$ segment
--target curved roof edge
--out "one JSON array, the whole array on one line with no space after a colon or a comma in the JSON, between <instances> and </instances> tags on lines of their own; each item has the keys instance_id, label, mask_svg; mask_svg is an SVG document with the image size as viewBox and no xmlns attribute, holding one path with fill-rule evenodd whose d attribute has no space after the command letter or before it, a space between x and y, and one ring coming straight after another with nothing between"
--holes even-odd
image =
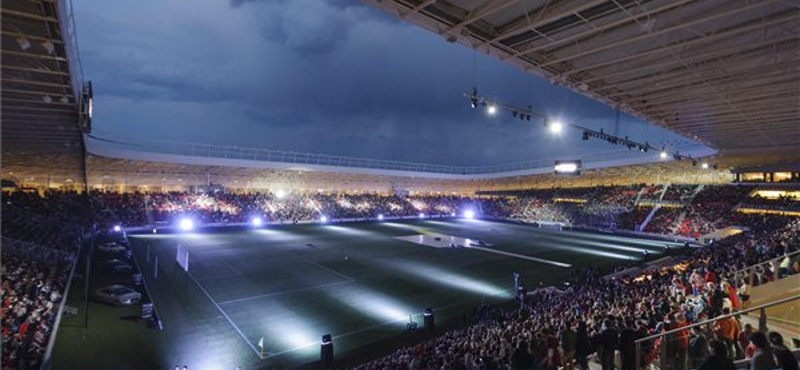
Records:
<instances>
[{"instance_id":1,"label":"curved roof edge","mask_svg":"<svg viewBox=\"0 0 800 370\"><path fill-rule=\"evenodd\" d=\"M108 158L180 164L302 171L307 172L313 171L356 174L455 180L477 180L548 174L553 172L554 158L530 162L509 164L491 167L466 167L435 165L393 161L375 160L292 152L285 152L259 149L184 143L155 143L151 142L131 143L85 135L84 139L87 153ZM634 156L619 158L609 158L602 153L598 155L563 158L583 161L583 170L643 164L657 162L653 158ZM704 147L696 147L681 153L694 158L700 158L716 154L715 150Z\"/></svg>"}]
</instances>

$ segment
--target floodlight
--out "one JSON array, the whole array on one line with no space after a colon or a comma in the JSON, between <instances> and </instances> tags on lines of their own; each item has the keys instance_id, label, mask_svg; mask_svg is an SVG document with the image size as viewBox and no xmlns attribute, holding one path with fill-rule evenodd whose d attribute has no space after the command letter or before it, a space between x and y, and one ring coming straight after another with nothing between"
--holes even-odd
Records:
<instances>
[{"instance_id":1,"label":"floodlight","mask_svg":"<svg viewBox=\"0 0 800 370\"><path fill-rule=\"evenodd\" d=\"M709 168L709 164L707 162L703 162L705 163L702 163L702 167L703 169L707 169Z\"/></svg>"},{"instance_id":2,"label":"floodlight","mask_svg":"<svg viewBox=\"0 0 800 370\"><path fill-rule=\"evenodd\" d=\"M328 220L327 216L323 215L320 218L320 222L323 223L329 222L328 221Z\"/></svg>"},{"instance_id":3,"label":"floodlight","mask_svg":"<svg viewBox=\"0 0 800 370\"><path fill-rule=\"evenodd\" d=\"M180 220L179 225L180 229L184 231L189 231L193 229L194 225L193 221L189 218L185 218Z\"/></svg>"},{"instance_id":4,"label":"floodlight","mask_svg":"<svg viewBox=\"0 0 800 370\"><path fill-rule=\"evenodd\" d=\"M464 213L464 217L467 219L472 219L476 216L475 215L473 210L466 210Z\"/></svg>"},{"instance_id":5,"label":"floodlight","mask_svg":"<svg viewBox=\"0 0 800 370\"><path fill-rule=\"evenodd\" d=\"M668 153L664 150L663 149L660 153L660 158L663 159L667 159L668 157Z\"/></svg>"},{"instance_id":6,"label":"floodlight","mask_svg":"<svg viewBox=\"0 0 800 370\"><path fill-rule=\"evenodd\" d=\"M548 127L551 133L556 134L557 134L561 133L563 129L563 125L560 121L556 120L552 120L548 123Z\"/></svg>"},{"instance_id":7,"label":"floodlight","mask_svg":"<svg viewBox=\"0 0 800 370\"><path fill-rule=\"evenodd\" d=\"M451 217L455 217L456 215L455 211L454 213L453 211L451 214Z\"/></svg>"},{"instance_id":8,"label":"floodlight","mask_svg":"<svg viewBox=\"0 0 800 370\"><path fill-rule=\"evenodd\" d=\"M419 213L418 217L420 218L424 218L425 216L425 214L423 213Z\"/></svg>"},{"instance_id":9,"label":"floodlight","mask_svg":"<svg viewBox=\"0 0 800 370\"><path fill-rule=\"evenodd\" d=\"M493 104L489 104L487 108L487 113L491 115L495 115L497 112L497 107Z\"/></svg>"},{"instance_id":10,"label":"floodlight","mask_svg":"<svg viewBox=\"0 0 800 370\"><path fill-rule=\"evenodd\" d=\"M563 164L559 164L555 165L555 171L561 173L573 173L577 171L578 167L576 163L561 163Z\"/></svg>"},{"instance_id":11,"label":"floodlight","mask_svg":"<svg viewBox=\"0 0 800 370\"><path fill-rule=\"evenodd\" d=\"M382 220L384 219L384 215L382 214L380 214L377 216L378 220Z\"/></svg>"},{"instance_id":12,"label":"floodlight","mask_svg":"<svg viewBox=\"0 0 800 370\"><path fill-rule=\"evenodd\" d=\"M258 227L262 225L263 222L261 218L257 216L251 219L251 222L254 227Z\"/></svg>"},{"instance_id":13,"label":"floodlight","mask_svg":"<svg viewBox=\"0 0 800 370\"><path fill-rule=\"evenodd\" d=\"M120 232L121 230L121 226L119 225L115 225L114 224L113 229L116 232Z\"/></svg>"},{"instance_id":14,"label":"floodlight","mask_svg":"<svg viewBox=\"0 0 800 370\"><path fill-rule=\"evenodd\" d=\"M286 195L284 191L280 189L278 190L277 190L275 194L278 199L283 199Z\"/></svg>"},{"instance_id":15,"label":"floodlight","mask_svg":"<svg viewBox=\"0 0 800 370\"><path fill-rule=\"evenodd\" d=\"M157 233L157 229L155 228L153 228L152 231L153 234L156 234Z\"/></svg>"}]
</instances>

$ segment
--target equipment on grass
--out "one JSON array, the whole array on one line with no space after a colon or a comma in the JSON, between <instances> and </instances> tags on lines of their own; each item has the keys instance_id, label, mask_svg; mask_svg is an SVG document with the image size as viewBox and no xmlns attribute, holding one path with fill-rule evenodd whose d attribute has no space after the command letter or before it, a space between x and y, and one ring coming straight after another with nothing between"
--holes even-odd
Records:
<instances>
[{"instance_id":1,"label":"equipment on grass","mask_svg":"<svg viewBox=\"0 0 800 370\"><path fill-rule=\"evenodd\" d=\"M332 367L333 363L334 357L332 338L331 334L326 334L322 336L321 344L320 361L323 369L327 369Z\"/></svg>"},{"instance_id":2,"label":"equipment on grass","mask_svg":"<svg viewBox=\"0 0 800 370\"><path fill-rule=\"evenodd\" d=\"M426 331L432 332L435 331L435 319L434 315L433 310L431 307L427 307L429 308L426 308L423 315L424 319L424 324Z\"/></svg>"}]
</instances>

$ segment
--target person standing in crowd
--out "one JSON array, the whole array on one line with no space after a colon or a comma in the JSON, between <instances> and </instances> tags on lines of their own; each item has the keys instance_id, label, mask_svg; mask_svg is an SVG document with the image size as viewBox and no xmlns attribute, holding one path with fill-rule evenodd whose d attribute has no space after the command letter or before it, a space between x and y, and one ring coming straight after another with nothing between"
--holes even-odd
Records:
<instances>
[{"instance_id":1,"label":"person standing in crowd","mask_svg":"<svg viewBox=\"0 0 800 370\"><path fill-rule=\"evenodd\" d=\"M737 370L732 360L729 358L726 345L720 341L716 340L713 340L708 343L708 350L710 354L696 370Z\"/></svg>"},{"instance_id":2,"label":"person standing in crowd","mask_svg":"<svg viewBox=\"0 0 800 370\"><path fill-rule=\"evenodd\" d=\"M614 327L612 321L606 318L603 323L603 327L600 335L601 359L602 370L614 370L614 357L617 346L618 338L618 332Z\"/></svg>"},{"instance_id":3,"label":"person standing in crowd","mask_svg":"<svg viewBox=\"0 0 800 370\"><path fill-rule=\"evenodd\" d=\"M562 353L562 365L565 370L570 370L574 369L573 361L576 353L577 337L576 333L573 329L571 323L567 322L562 327L559 340Z\"/></svg>"},{"instance_id":4,"label":"person standing in crowd","mask_svg":"<svg viewBox=\"0 0 800 370\"><path fill-rule=\"evenodd\" d=\"M749 370L774 370L778 368L778 366L774 358L772 351L765 334L761 332L755 332L751 337L751 342L756 348L755 354L751 360Z\"/></svg>"},{"instance_id":5,"label":"person standing in crowd","mask_svg":"<svg viewBox=\"0 0 800 370\"><path fill-rule=\"evenodd\" d=\"M746 323L743 330L740 333L737 339L739 347L743 348L743 357L738 359L744 358L749 359L753 356L755 351L755 347L750 343L750 339L752 335L755 331L753 327L750 323Z\"/></svg>"},{"instance_id":6,"label":"person standing in crowd","mask_svg":"<svg viewBox=\"0 0 800 370\"><path fill-rule=\"evenodd\" d=\"M628 319L624 327L619 334L619 349L621 354L622 370L636 370L636 350L635 341L639 338L636 330L635 329L635 325L632 319Z\"/></svg>"},{"instance_id":7,"label":"person standing in crowd","mask_svg":"<svg viewBox=\"0 0 800 370\"><path fill-rule=\"evenodd\" d=\"M527 342L520 340L515 351L512 356L512 370L526 370L531 368L533 360L529 352L528 353Z\"/></svg>"},{"instance_id":8,"label":"person standing in crowd","mask_svg":"<svg viewBox=\"0 0 800 370\"><path fill-rule=\"evenodd\" d=\"M734 341L737 337L738 332L740 331L738 322L732 315L714 322L713 327L714 331L718 339L722 341L727 346L729 355L734 356ZM729 308L724 308L722 312L725 315L731 314Z\"/></svg>"},{"instance_id":9,"label":"person standing in crowd","mask_svg":"<svg viewBox=\"0 0 800 370\"><path fill-rule=\"evenodd\" d=\"M776 361L782 370L798 370L798 362L791 350L784 345L783 338L780 333L773 331L768 333L768 338Z\"/></svg>"},{"instance_id":10,"label":"person standing in crowd","mask_svg":"<svg viewBox=\"0 0 800 370\"><path fill-rule=\"evenodd\" d=\"M577 367L581 370L588 370L588 364L587 357L590 352L590 344L589 340L590 340L587 327L585 320L581 319L578 324L576 335L576 352L575 354Z\"/></svg>"},{"instance_id":11,"label":"person standing in crowd","mask_svg":"<svg viewBox=\"0 0 800 370\"><path fill-rule=\"evenodd\" d=\"M696 368L708 355L708 350L709 344L705 336L702 332L699 327L692 327L690 331L691 332L689 342L689 359L691 368Z\"/></svg>"},{"instance_id":12,"label":"person standing in crowd","mask_svg":"<svg viewBox=\"0 0 800 370\"><path fill-rule=\"evenodd\" d=\"M749 307L749 302L751 290L750 285L746 278L742 278L740 285L737 292L741 302L741 308L744 310Z\"/></svg>"}]
</instances>

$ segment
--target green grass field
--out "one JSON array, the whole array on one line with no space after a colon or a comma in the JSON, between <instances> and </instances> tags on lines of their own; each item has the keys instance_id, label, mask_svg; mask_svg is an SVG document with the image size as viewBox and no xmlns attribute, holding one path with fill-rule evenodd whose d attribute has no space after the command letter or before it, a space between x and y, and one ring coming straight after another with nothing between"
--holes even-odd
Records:
<instances>
[{"instance_id":1,"label":"green grass field","mask_svg":"<svg viewBox=\"0 0 800 370\"><path fill-rule=\"evenodd\" d=\"M134 256L144 273L165 328L159 332L126 317L138 314L138 308L113 308L90 302L87 314L63 320L56 347L54 369L110 368L117 364L131 365L125 368L168 368L185 364L191 369L278 368L310 367L319 357L319 341L322 334L333 334L337 358L363 359L378 356L399 344L421 340L423 333L406 334L405 327L410 314L421 326L424 307L434 307L437 323L453 322L483 301L500 302L512 300L512 272L520 272L526 285L556 284L567 276L570 269L524 258L529 257L571 264L574 268L589 265L603 268L632 258L639 259L646 248L657 258L665 243L606 235L545 230L524 225L476 220L420 220L416 221L268 227L256 230L220 230L198 233L129 235ZM469 248L435 248L394 238L434 233L484 240L503 254ZM178 243L190 251L189 273L185 272L174 262ZM92 287L120 280L112 275L92 276ZM75 293L70 302L78 301L82 293ZM263 338L263 359L258 343ZM153 276L158 258L158 277Z\"/></svg>"}]
</instances>

